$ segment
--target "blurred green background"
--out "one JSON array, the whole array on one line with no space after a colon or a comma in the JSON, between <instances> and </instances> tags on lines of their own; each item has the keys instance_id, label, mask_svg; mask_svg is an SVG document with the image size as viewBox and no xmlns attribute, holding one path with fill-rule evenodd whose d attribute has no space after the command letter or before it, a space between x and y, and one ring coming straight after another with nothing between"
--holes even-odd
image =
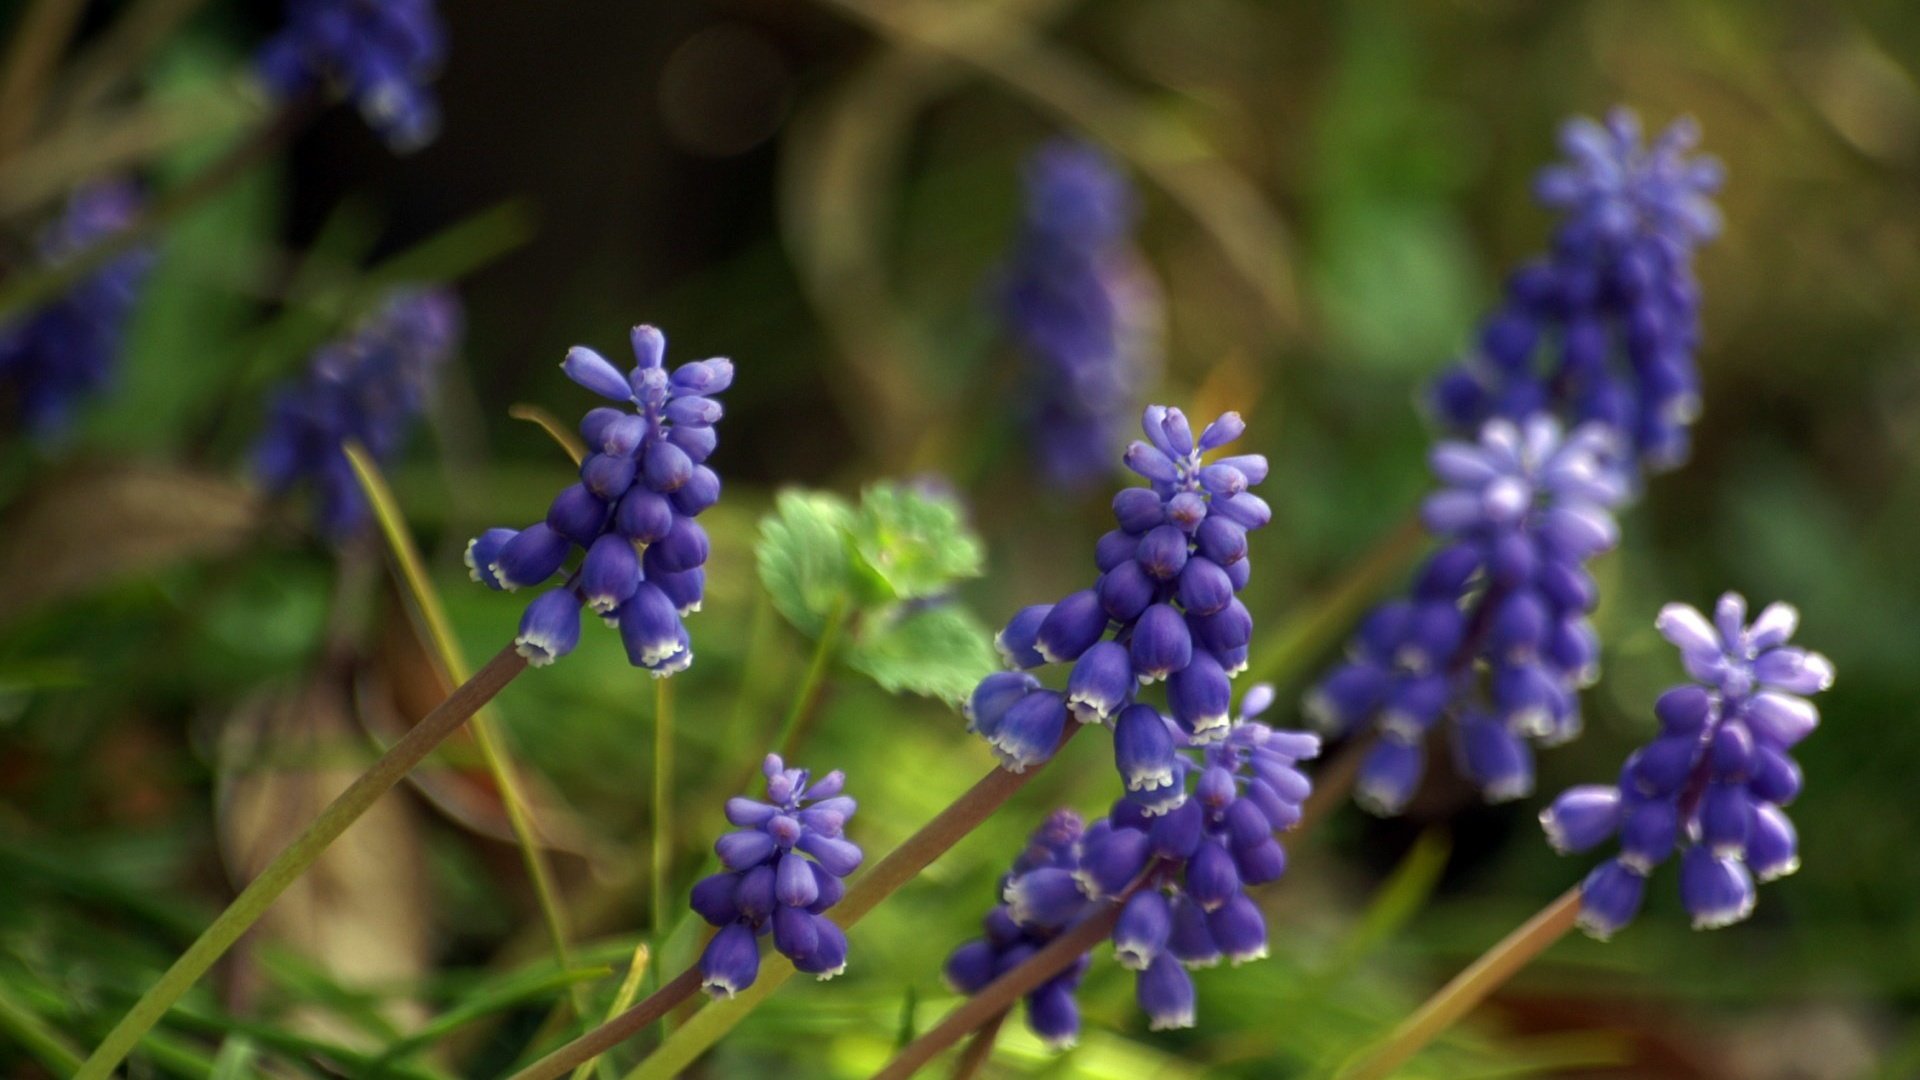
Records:
<instances>
[{"instance_id":1,"label":"blurred green background","mask_svg":"<svg viewBox=\"0 0 1920 1080\"><path fill-rule=\"evenodd\" d=\"M1710 936L1686 930L1671 871L1656 878L1646 915L1611 944L1565 941L1408 1072L1418 1076L1920 1077L1920 726L1912 723L1920 601L1920 16L1904 2L1309 2L1069 0L449 3L444 136L420 155L395 160L346 109L326 113L284 155L169 230L115 389L60 452L0 451L0 853L0 1073L33 1078L22 1014L88 1045L226 900L250 846L311 814L299 786L235 793L287 714L336 718L290 754L314 774L365 725L421 712L437 692L394 595L374 606L353 656L327 650L336 562L290 515L241 530L233 506L267 386L345 319L363 270L400 255L415 274L460 274L469 335L430 422L392 478L471 656L491 655L514 629L520 604L467 584L458 552L479 528L536 520L570 466L538 428L506 416L521 401L572 419L586 403L554 366L571 343L618 351L632 322L661 324L675 358L733 357L706 609L690 622L700 661L681 679L680 874L690 884L724 796L777 730L812 647L761 600L751 545L775 491L938 475L955 485L986 548L988 572L960 596L986 623L1085 583L1106 500L1056 495L1034 479L1015 418L1020 368L982 298L1018 217L1020 158L1055 131L1106 143L1140 185L1142 247L1167 290L1168 363L1151 400L1246 413L1276 521L1254 538L1255 655L1284 637L1279 723L1350 626L1326 598L1393 535L1426 488L1418 388L1465 343L1507 267L1542 248L1551 220L1528 197L1561 118L1627 103L1653 125L1690 113L1727 169L1724 236L1703 250L1705 411L1690 465L1654 480L1601 564L1605 679L1585 695L1588 735L1543 757L1536 797L1493 809L1437 774L1404 820L1376 822L1345 803L1293 849L1289 876L1266 890L1274 958L1201 974L1198 1029L1148 1035L1127 978L1103 953L1086 983L1083 1045L1057 1058L1009 1024L988 1076L1317 1076L1380 1032L1590 865L1551 854L1532 820L1546 797L1571 783L1606 780L1652 728L1650 701L1682 673L1651 619L1672 598L1704 606L1726 588L1802 606L1804 642L1831 655L1840 677L1802 754L1801 873L1763 889L1752 921ZM179 1056L149 1057L136 1075L203 1075L219 1046L246 1039L263 1076L364 1073L292 1038L351 1048L541 969L537 916L490 789L455 758L348 840L353 860L162 1027ZM1022 836L1055 805L1098 813L1113 792L1102 740L1082 738L999 814L861 925L844 979L786 988L701 1065L704 1076L862 1076L950 1005L938 965L975 927ZM542 781L587 959L620 967L646 927L652 687L592 626L578 654L509 687L497 710ZM876 853L907 835L992 765L953 709L834 669L803 763L845 769L863 806L853 835ZM215 123L278 4L207 3L147 65L141 94ZM535 1032L546 998L500 1007L415 1063L453 1075L496 1075ZM225 134L170 141L151 175L189 175Z\"/></svg>"}]
</instances>

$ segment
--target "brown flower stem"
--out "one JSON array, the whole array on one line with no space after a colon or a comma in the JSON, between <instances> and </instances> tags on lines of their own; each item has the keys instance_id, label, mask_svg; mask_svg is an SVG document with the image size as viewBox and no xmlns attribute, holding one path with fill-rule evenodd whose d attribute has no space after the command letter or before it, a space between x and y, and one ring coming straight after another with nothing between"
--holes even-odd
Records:
<instances>
[{"instance_id":1,"label":"brown flower stem","mask_svg":"<svg viewBox=\"0 0 1920 1080\"><path fill-rule=\"evenodd\" d=\"M1358 1061L1338 1073L1339 1080L1384 1080L1419 1050L1473 1010L1476 1006L1575 926L1581 907L1581 891L1577 886L1563 894L1482 955L1394 1029L1390 1035Z\"/></svg>"}]
</instances>

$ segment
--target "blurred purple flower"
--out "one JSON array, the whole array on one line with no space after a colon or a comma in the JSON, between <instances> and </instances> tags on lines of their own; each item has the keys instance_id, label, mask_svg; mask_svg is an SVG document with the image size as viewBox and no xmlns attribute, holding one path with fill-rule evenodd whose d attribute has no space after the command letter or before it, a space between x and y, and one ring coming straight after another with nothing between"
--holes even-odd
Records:
<instances>
[{"instance_id":1,"label":"blurred purple flower","mask_svg":"<svg viewBox=\"0 0 1920 1080\"><path fill-rule=\"evenodd\" d=\"M1158 363L1160 307L1157 285L1128 237L1135 217L1134 196L1125 178L1101 151L1079 142L1057 141L1041 146L1025 164L1026 212L1013 255L1002 271L998 289L1001 314L1009 333L1032 362L1029 397L1033 443L1041 466L1051 483L1082 489L1106 477L1141 388Z\"/></svg>"},{"instance_id":2,"label":"blurred purple flower","mask_svg":"<svg viewBox=\"0 0 1920 1080\"><path fill-rule=\"evenodd\" d=\"M446 52L445 29L432 0L287 0L287 24L263 47L257 63L263 79L274 94L284 101L328 91L355 103L368 123L397 152L407 152L425 146L437 135L440 121L438 101L430 86L443 64Z\"/></svg>"},{"instance_id":3,"label":"blurred purple flower","mask_svg":"<svg viewBox=\"0 0 1920 1080\"><path fill-rule=\"evenodd\" d=\"M347 440L359 441L376 460L388 461L398 452L417 417L424 411L439 370L458 347L463 327L459 300L447 289L420 289L397 292L345 336L316 350L305 376L280 390L271 403L267 425L254 450L255 468L269 490L279 495L302 483L311 483L316 495L315 520L318 531L333 540L351 535L367 524L369 509L343 448Z\"/></svg>"},{"instance_id":4,"label":"blurred purple flower","mask_svg":"<svg viewBox=\"0 0 1920 1080\"><path fill-rule=\"evenodd\" d=\"M66 293L0 327L0 403L16 413L23 429L44 440L65 430L77 401L101 390L113 377L126 326L153 258L149 249L137 248L111 260L70 287ZM37 253L41 266L54 267L133 223L143 203L136 186L126 181L104 181L82 187L73 194L62 213L38 237Z\"/></svg>"},{"instance_id":5,"label":"blurred purple flower","mask_svg":"<svg viewBox=\"0 0 1920 1080\"><path fill-rule=\"evenodd\" d=\"M1691 268L1693 249L1716 234L1720 217L1710 197L1723 182L1719 162L1692 154L1699 132L1692 120L1678 120L1648 144L1633 113L1623 108L1612 111L1604 124L1578 117L1564 125L1560 142L1568 160L1542 170L1535 187L1540 202L1563 213L1549 254L1520 268L1508 281L1502 306L1483 323L1477 348L1436 380L1430 394L1438 417L1457 432L1474 432L1490 417L1524 418L1545 409L1570 424L1601 423L1621 432L1624 448L1647 468L1666 469L1682 463L1689 453L1689 428L1701 408L1695 356L1699 338L1699 290Z\"/></svg>"},{"instance_id":6,"label":"blurred purple flower","mask_svg":"<svg viewBox=\"0 0 1920 1080\"><path fill-rule=\"evenodd\" d=\"M1423 506L1424 524L1446 544L1424 563L1410 596L1380 605L1368 616L1349 645L1348 658L1309 692L1303 709L1323 730L1350 735L1370 728L1378 735L1356 782L1356 799L1378 814L1399 813L1423 776L1428 731L1449 714L1458 769L1495 802L1523 797L1533 789L1531 740L1553 746L1578 736L1581 725L1577 693L1598 674L1598 642L1587 618L1596 592L1583 563L1615 542L1617 530L1609 509L1623 497L1626 485L1611 462L1614 435L1602 425L1588 425L1564 436L1557 421L1538 414L1519 425L1501 418L1487 422L1477 443L1443 442L1431 453L1431 467L1443 486Z\"/></svg>"}]
</instances>

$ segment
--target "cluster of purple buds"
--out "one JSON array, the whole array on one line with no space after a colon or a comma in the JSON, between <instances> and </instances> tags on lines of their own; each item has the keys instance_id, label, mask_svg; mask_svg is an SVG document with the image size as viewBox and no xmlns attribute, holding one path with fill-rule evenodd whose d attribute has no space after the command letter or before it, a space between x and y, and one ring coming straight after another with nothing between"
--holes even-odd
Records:
<instances>
[{"instance_id":1,"label":"cluster of purple buds","mask_svg":"<svg viewBox=\"0 0 1920 1080\"><path fill-rule=\"evenodd\" d=\"M398 152L421 148L435 137L439 127L439 106L430 85L444 62L446 51L445 31L433 0L288 0L286 26L263 47L257 66L270 91L287 101L326 91L356 103L368 124Z\"/></svg>"},{"instance_id":2,"label":"cluster of purple buds","mask_svg":"<svg viewBox=\"0 0 1920 1080\"><path fill-rule=\"evenodd\" d=\"M1031 155L1025 167L1026 208L1021 233L999 289L1001 314L1008 331L1031 361L1030 393L1032 441L1043 472L1057 486L1082 487L1106 477L1142 384L1157 361L1160 302L1152 276L1129 237L1135 217L1134 196L1126 179L1104 153L1086 144L1064 140L1047 143Z\"/></svg>"},{"instance_id":3,"label":"cluster of purple buds","mask_svg":"<svg viewBox=\"0 0 1920 1080\"><path fill-rule=\"evenodd\" d=\"M1003 899L982 920L983 937L965 943L952 953L945 965L946 979L958 993L975 994L1003 974L1021 965L1092 908L1074 885L1084 830L1082 818L1071 810L1056 810L1031 836L1027 846L998 885ZM1069 967L1026 995L1028 1028L1051 1049L1063 1049L1075 1044L1081 1025L1076 993L1091 959L1084 954ZM1037 914L1029 903L1018 910L1005 898L1016 883L1030 879L1037 888L1053 887L1062 890L1065 902ZM1074 889L1072 896L1064 896L1065 889Z\"/></svg>"},{"instance_id":4,"label":"cluster of purple buds","mask_svg":"<svg viewBox=\"0 0 1920 1080\"><path fill-rule=\"evenodd\" d=\"M843 878L861 865L862 850L844 836L845 824L857 810L855 800L843 794L845 775L837 770L810 784L807 770L786 768L780 756L769 754L762 765L768 788L765 802L738 796L727 801L726 816L739 830L720 837L714 848L726 869L695 884L690 907L718 930L699 960L705 989L714 997L731 997L755 983L759 967L759 937L771 933L775 948L800 970L827 980L845 970L848 943L843 930L823 914L844 896Z\"/></svg>"},{"instance_id":5,"label":"cluster of purple buds","mask_svg":"<svg viewBox=\"0 0 1920 1080\"><path fill-rule=\"evenodd\" d=\"M1267 931L1261 910L1245 889L1278 879L1286 869L1286 855L1275 834L1297 825L1312 784L1296 765L1319 754L1320 740L1312 734L1277 730L1252 719L1272 705L1273 689L1262 683L1244 694L1241 710L1224 738L1199 746L1180 725L1142 705L1129 706L1115 740L1116 757L1131 790L1114 805L1109 818L1088 830L1077 878L1081 891L1096 899L1124 899L1112 939L1117 960L1136 973L1136 998L1154 1029L1189 1027L1194 1023L1195 991L1187 969L1213 966L1223 957L1235 965L1267 956ZM1169 763L1174 777L1172 792L1135 783L1154 780Z\"/></svg>"},{"instance_id":6,"label":"cluster of purple buds","mask_svg":"<svg viewBox=\"0 0 1920 1080\"><path fill-rule=\"evenodd\" d=\"M1263 915L1245 889L1278 879L1285 871L1286 855L1275 834L1295 826L1312 785L1296 765L1319 754L1319 738L1310 734L1278 731L1253 719L1273 703L1273 690L1264 684L1248 690L1225 738L1197 745L1180 724L1144 704L1130 705L1123 713L1114 753L1130 789L1105 817L1081 833L1077 817L1064 829L1059 815L1043 829L1003 883L1004 904L986 918L986 938L962 946L948 961L947 976L963 992L974 993L1105 903L1122 904L1112 938L1116 959L1136 975L1136 999L1155 1030L1193 1025L1197 995L1187 969L1212 966L1224 958L1235 965L1266 956L1267 932ZM1068 1042L1078 1027L1072 997L1085 966L1085 958L1029 997L1029 1022L1048 1043Z\"/></svg>"},{"instance_id":7,"label":"cluster of purple buds","mask_svg":"<svg viewBox=\"0 0 1920 1080\"><path fill-rule=\"evenodd\" d=\"M1538 413L1520 425L1500 418L1487 422L1477 443L1444 442L1431 453L1431 467L1443 486L1423 505L1423 522L1444 544L1420 569L1410 596L1385 603L1369 614L1349 646L1349 656L1308 694L1304 708L1310 719L1328 731L1349 735L1371 729L1377 736L1356 782L1356 799L1378 814L1403 810L1424 773L1428 732L1450 714L1456 765L1492 802L1521 798L1533 790L1533 759L1528 740L1554 746L1579 735L1578 691L1597 677L1598 640L1587 616L1596 601L1595 585L1583 564L1618 538L1609 509L1625 495L1625 482L1610 461L1615 437L1606 427L1590 424L1564 436L1558 422Z\"/></svg>"},{"instance_id":8,"label":"cluster of purple buds","mask_svg":"<svg viewBox=\"0 0 1920 1080\"><path fill-rule=\"evenodd\" d=\"M578 428L590 451L580 466L580 480L554 498L545 520L521 530L492 528L469 543L465 559L474 579L498 590L537 586L560 574L575 546L585 553L577 569L565 572L564 583L531 601L522 619L515 646L533 665L544 665L570 652L579 642L582 606L591 607L608 625L618 629L631 663L662 678L687 668L694 657L682 617L701 608L710 540L694 518L719 500L720 477L704 463L715 448L722 407L714 398L733 382L733 364L722 357L691 362L669 371L663 366L666 338L657 328L644 325L633 329L631 341L637 365L625 374L595 350L577 345L560 365L569 378L594 393L632 407L632 412L605 406L589 410Z\"/></svg>"},{"instance_id":9,"label":"cluster of purple buds","mask_svg":"<svg viewBox=\"0 0 1920 1080\"><path fill-rule=\"evenodd\" d=\"M1731 592L1721 598L1711 620L1692 607L1675 603L1662 610L1656 625L1680 651L1685 668L1696 683L1668 690L1654 704L1662 734L1628 758L1615 786L1579 786L1564 792L1540 817L1550 843L1562 853L1587 851L1617 836L1620 854L1597 867L1583 882L1580 927L1602 940L1631 922L1641 906L1649 872L1679 851L1681 897L1697 928L1718 928L1747 918L1754 906L1756 885L1794 872L1799 866L1796 831L1782 809L1799 793L1803 776L1789 752L1818 725L1818 710L1805 696L1831 687L1835 671L1825 656L1788 644L1798 622L1798 611L1783 602L1767 606L1749 625L1745 599Z\"/></svg>"},{"instance_id":10,"label":"cluster of purple buds","mask_svg":"<svg viewBox=\"0 0 1920 1080\"><path fill-rule=\"evenodd\" d=\"M66 293L0 329L0 402L17 413L22 428L44 438L62 431L78 399L101 390L113 374L127 323L152 260L150 251L138 249L119 256L74 284ZM39 235L36 254L43 265L55 266L132 224L143 203L138 191L130 182L95 182L74 192L62 214Z\"/></svg>"},{"instance_id":11,"label":"cluster of purple buds","mask_svg":"<svg viewBox=\"0 0 1920 1080\"><path fill-rule=\"evenodd\" d=\"M1458 432L1471 432L1495 415L1519 420L1546 409L1571 424L1601 423L1621 433L1623 455L1656 470L1683 463L1689 451L1689 428L1699 411L1699 383L1694 356L1699 341L1699 290L1691 269L1694 249L1718 231L1719 217L1711 198L1723 179L1718 161L1691 153L1699 138L1696 124L1682 118L1648 144L1633 113L1616 108L1603 124L1580 117L1566 124L1560 140L1568 161L1542 170L1535 187L1540 202L1563 213L1549 254L1517 270L1506 284L1503 304L1481 327L1477 349L1437 380L1430 393L1437 415Z\"/></svg>"},{"instance_id":12,"label":"cluster of purple buds","mask_svg":"<svg viewBox=\"0 0 1920 1080\"><path fill-rule=\"evenodd\" d=\"M1169 710L1184 735L1197 745L1224 739L1231 728L1231 678L1246 668L1253 619L1237 595L1249 579L1248 533L1269 522L1268 504L1247 490L1267 476L1267 459L1254 453L1205 461L1205 456L1240 437L1245 427L1237 413L1225 413L1196 436L1181 410L1151 405L1142 420L1149 442L1134 442L1124 454L1128 467L1148 480L1149 486L1123 489L1112 503L1119 527L1101 537L1095 548L1098 582L1051 605L1029 606L1015 615L995 641L1012 670L990 675L979 684L968 706L970 728L988 740L1007 767L1016 771L1049 758L1071 718L1081 723L1116 723L1144 685L1165 680ZM1031 669L1073 663L1064 691L1044 688Z\"/></svg>"},{"instance_id":13,"label":"cluster of purple buds","mask_svg":"<svg viewBox=\"0 0 1920 1080\"><path fill-rule=\"evenodd\" d=\"M356 534L369 520L369 508L343 448L350 439L360 444L377 460L388 461L399 451L414 422L425 409L440 368L458 347L463 323L460 302L449 290L421 289L398 292L343 337L314 352L307 374L275 395L266 428L254 448L255 469L270 492L281 494L304 482L314 489L316 529L334 540Z\"/></svg>"}]
</instances>

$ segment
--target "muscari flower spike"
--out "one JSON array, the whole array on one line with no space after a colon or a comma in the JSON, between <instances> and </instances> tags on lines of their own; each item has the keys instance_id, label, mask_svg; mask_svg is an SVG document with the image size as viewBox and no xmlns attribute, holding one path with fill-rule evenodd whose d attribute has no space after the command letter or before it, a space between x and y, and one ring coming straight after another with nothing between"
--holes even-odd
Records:
<instances>
[{"instance_id":1,"label":"muscari flower spike","mask_svg":"<svg viewBox=\"0 0 1920 1080\"><path fill-rule=\"evenodd\" d=\"M1066 929L1110 903L1123 904L1111 939L1119 964L1136 972L1136 998L1154 1030L1193 1026L1197 997L1188 969L1214 966L1223 958L1236 965L1266 956L1267 932L1263 916L1246 889L1281 877L1287 858L1275 834L1297 825L1311 785L1297 763L1318 755L1319 739L1311 734L1279 731L1253 719L1273 703L1272 688L1263 684L1248 690L1225 738L1199 745L1172 719L1143 704L1130 705L1122 716L1136 747L1159 747L1146 758L1115 745L1123 773L1168 773L1176 779L1145 796L1136 788L1116 802L1108 816L1082 831L1077 817L1055 815L1002 883L1003 903L984 920L986 937L963 946L948 960L948 979L962 992L975 993ZM1043 1040L1055 1046L1070 1042L1078 1027L1073 995L1089 960L1086 956L1029 996L1029 1023Z\"/></svg>"},{"instance_id":2,"label":"muscari flower spike","mask_svg":"<svg viewBox=\"0 0 1920 1080\"><path fill-rule=\"evenodd\" d=\"M958 992L972 995L1043 948L1088 910L1074 883L1085 824L1073 810L1056 810L1031 836L1027 846L998 885L1001 901L982 920L983 937L964 943L949 956L944 969L948 983ZM1076 992L1091 959L1084 954L1065 970L1026 995L1028 1028L1051 1049L1064 1049L1076 1043L1081 1027ZM1021 893L1018 911L1006 898L1014 883L1028 880L1029 888Z\"/></svg>"},{"instance_id":3,"label":"muscari flower spike","mask_svg":"<svg viewBox=\"0 0 1920 1080\"><path fill-rule=\"evenodd\" d=\"M1431 453L1431 467L1443 486L1423 505L1423 523L1444 544L1419 570L1410 596L1383 604L1370 613L1349 645L1348 658L1308 693L1303 710L1322 729L1339 734L1377 733L1355 785L1356 800L1378 814L1397 814L1411 798L1424 772L1428 732L1448 715L1457 767L1493 802L1521 798L1533 790L1533 742L1554 746L1576 737L1582 727L1577 692L1598 676L1598 640L1587 617L1597 593L1583 563L1615 542L1618 531L1609 509L1625 496L1624 480L1608 462L1616 444L1609 429L1592 423L1567 434L1548 416L1535 415L1520 425L1498 417L1486 424L1477 443L1444 442Z\"/></svg>"},{"instance_id":4,"label":"muscari flower spike","mask_svg":"<svg viewBox=\"0 0 1920 1080\"><path fill-rule=\"evenodd\" d=\"M138 248L116 257L71 286L65 294L16 318L0 331L0 406L16 413L24 430L45 441L65 430L77 401L103 389L113 376L127 323L153 259L149 249ZM94 182L74 192L61 215L37 237L36 252L42 266L56 266L133 223L143 203L137 188L127 181Z\"/></svg>"},{"instance_id":5,"label":"muscari flower spike","mask_svg":"<svg viewBox=\"0 0 1920 1080\"><path fill-rule=\"evenodd\" d=\"M718 501L722 484L716 472L705 464L718 442L714 426L724 412L715 397L733 380L733 362L722 357L691 362L668 371L663 364L667 339L657 328L643 325L631 331L636 366L625 374L599 353L583 346L571 348L561 366L570 379L594 393L632 408L595 407L584 416L579 431L591 451L580 466L580 480L554 498L545 520L519 530L492 528L469 543L465 559L474 579L497 590L537 586L564 571L563 583L529 603L515 645L533 665L544 665L571 651L579 643L581 607L591 607L610 626L618 629L631 663L663 678L689 667L694 653L682 617L701 608L710 541L695 517ZM562 571L575 547L585 553L576 570Z\"/></svg>"},{"instance_id":6,"label":"muscari flower spike","mask_svg":"<svg viewBox=\"0 0 1920 1080\"><path fill-rule=\"evenodd\" d=\"M281 100L293 100L324 91L355 103L368 124L397 152L406 152L425 146L437 135L440 122L438 100L431 87L446 58L446 33L433 0L288 0L286 25L262 49L257 66L270 91Z\"/></svg>"},{"instance_id":7,"label":"muscari flower spike","mask_svg":"<svg viewBox=\"0 0 1920 1080\"><path fill-rule=\"evenodd\" d=\"M1106 477L1141 387L1159 359L1160 298L1152 274L1129 237L1136 214L1134 195L1125 177L1102 151L1083 143L1059 139L1033 152L1025 166L1026 207L1021 231L998 288L1001 317L1009 333L1032 363L1029 379L1032 440L1041 469L1054 485L1083 488Z\"/></svg>"},{"instance_id":8,"label":"muscari flower spike","mask_svg":"<svg viewBox=\"0 0 1920 1080\"><path fill-rule=\"evenodd\" d=\"M1101 574L1094 586L1069 595L1055 604L1031 606L1014 615L995 641L1012 670L991 674L978 685L968 705L969 728L988 740L1006 767L1017 772L1049 758L1069 722L1116 724L1142 686L1165 680L1169 709L1180 728L1196 745L1223 739L1230 729L1231 678L1245 669L1253 619L1237 596L1250 577L1247 534L1270 521L1270 508L1247 489L1264 479L1269 467L1261 454L1206 458L1240 436L1245 426L1237 413L1224 413L1196 437L1182 411L1157 405L1146 408L1142 423L1149 441L1132 443L1123 459L1149 486L1123 489L1112 504L1119 527L1099 538L1094 557ZM1072 663L1065 691L1044 688L1031 669Z\"/></svg>"},{"instance_id":9,"label":"muscari flower spike","mask_svg":"<svg viewBox=\"0 0 1920 1080\"><path fill-rule=\"evenodd\" d=\"M423 413L440 369L459 346L463 320L460 303L452 292L440 288L398 291L346 335L316 350L305 376L278 391L270 407L267 426L254 448L254 465L265 486L277 496L305 482L316 494L315 523L319 533L336 540L355 534L367 524L370 510L343 448L348 439L360 443L376 460L389 461L400 449L414 422Z\"/></svg>"},{"instance_id":10,"label":"muscari flower spike","mask_svg":"<svg viewBox=\"0 0 1920 1080\"><path fill-rule=\"evenodd\" d=\"M720 837L714 848L726 869L697 882L691 893L691 908L718 930L699 960L704 989L714 997L731 997L755 983L759 966L759 937L771 934L775 948L801 970L826 981L845 970L848 941L839 926L823 914L845 895L842 879L860 866L863 851L843 834L846 823L856 811L855 799L842 794L846 777L838 769L813 782L807 770L787 768L778 754L765 758L766 800L732 797L726 804L727 819L739 829Z\"/></svg>"},{"instance_id":11,"label":"muscari flower spike","mask_svg":"<svg viewBox=\"0 0 1920 1080\"><path fill-rule=\"evenodd\" d=\"M1550 253L1520 268L1507 280L1502 306L1482 324L1477 348L1434 382L1430 396L1436 415L1460 434L1475 431L1492 416L1521 420L1543 409L1573 424L1601 423L1622 433L1624 458L1658 471L1681 464L1689 453L1689 428L1701 409L1695 354L1699 340L1699 290L1692 271L1693 250L1718 232L1719 214L1711 198L1723 181L1717 160L1693 154L1699 131L1690 119L1680 119L1648 143L1633 112L1622 108L1610 113L1604 124L1580 117L1565 124L1560 141L1567 160L1542 170L1534 187L1539 202L1562 213Z\"/></svg>"},{"instance_id":12,"label":"muscari flower spike","mask_svg":"<svg viewBox=\"0 0 1920 1080\"><path fill-rule=\"evenodd\" d=\"M1592 870L1581 886L1580 927L1603 940L1632 921L1640 909L1651 870L1679 852L1681 897L1697 929L1719 928L1745 919L1754 908L1756 885L1798 870L1797 835L1782 808L1798 795L1803 778L1790 750L1816 728L1820 715L1806 696L1830 688L1835 671L1825 656L1788 644L1799 619L1794 606L1774 602L1748 624L1746 601L1736 592L1722 595L1711 620L1693 607L1673 603L1662 610L1656 626L1679 650L1693 684L1671 688L1654 703L1662 734L1627 758L1617 784L1576 786L1560 795L1539 818L1551 845L1562 854L1587 851L1617 837L1620 853Z\"/></svg>"}]
</instances>

